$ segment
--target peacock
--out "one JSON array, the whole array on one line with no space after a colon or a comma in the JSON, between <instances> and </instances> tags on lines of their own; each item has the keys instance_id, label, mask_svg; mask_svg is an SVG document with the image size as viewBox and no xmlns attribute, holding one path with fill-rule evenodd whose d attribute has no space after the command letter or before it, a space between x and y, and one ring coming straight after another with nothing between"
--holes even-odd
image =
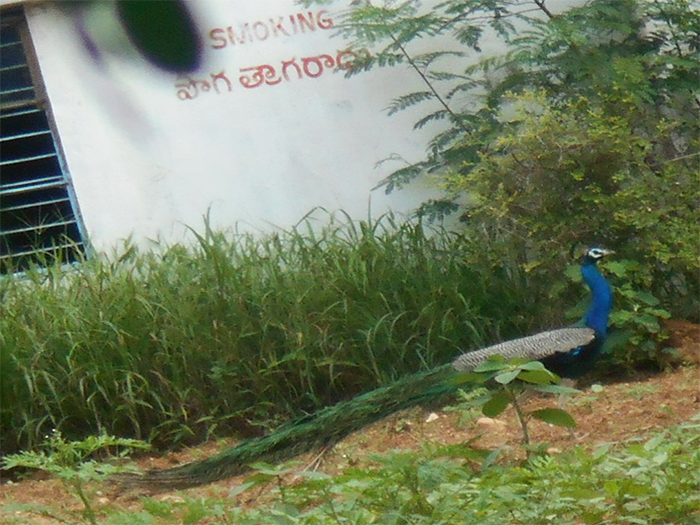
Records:
<instances>
[{"instance_id":1,"label":"peacock","mask_svg":"<svg viewBox=\"0 0 700 525\"><path fill-rule=\"evenodd\" d=\"M142 474L120 475L116 480L123 488L156 491L188 488L222 480L249 471L251 463L262 462L275 463L315 449L331 445L361 428L400 410L421 404L435 401L465 386L459 378L485 361L491 356L500 355L506 358L522 357L543 362L547 368L565 378L578 378L593 368L606 336L608 319L612 306L612 290L597 266L597 262L613 251L600 247L588 248L581 259L581 274L591 291L591 303L579 326L547 331L530 336L501 343L461 355L451 363L405 377L393 383L321 410L314 414L287 422L267 436L248 439L209 458L169 469L148 471Z\"/></svg>"}]
</instances>

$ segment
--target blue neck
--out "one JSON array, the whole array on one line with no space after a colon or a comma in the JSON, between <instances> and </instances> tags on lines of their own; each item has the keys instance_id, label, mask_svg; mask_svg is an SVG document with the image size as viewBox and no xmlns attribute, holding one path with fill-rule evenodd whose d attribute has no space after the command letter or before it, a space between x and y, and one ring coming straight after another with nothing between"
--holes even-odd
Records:
<instances>
[{"instance_id":1,"label":"blue neck","mask_svg":"<svg viewBox=\"0 0 700 525\"><path fill-rule=\"evenodd\" d=\"M586 261L581 268L581 273L583 278L590 288L592 293L592 299L591 304L584 318L586 326L595 330L598 335L606 335L609 315L612 307L613 300L611 288L597 267L595 263Z\"/></svg>"}]
</instances>

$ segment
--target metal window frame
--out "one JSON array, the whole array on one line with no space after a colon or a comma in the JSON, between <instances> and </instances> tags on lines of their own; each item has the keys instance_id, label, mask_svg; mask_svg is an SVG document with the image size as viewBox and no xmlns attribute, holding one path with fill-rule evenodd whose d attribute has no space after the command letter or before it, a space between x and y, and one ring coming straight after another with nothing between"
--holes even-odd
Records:
<instances>
[{"instance_id":1,"label":"metal window frame","mask_svg":"<svg viewBox=\"0 0 700 525\"><path fill-rule=\"evenodd\" d=\"M26 137L34 135L49 134L55 154L37 155L35 159L56 157L60 171L60 175L33 180L30 184L15 183L13 188L8 185L2 190L5 195L63 187L68 197L44 202L41 204L48 204L68 201L73 215L73 219L79 238L76 243L79 256L86 257L92 255L92 250L66 158L53 111L47 94L24 6L15 4L10 6L0 4L0 26L10 25L16 27L24 53L35 96L30 100L14 101L2 105L2 110L11 110L26 107L27 112L40 112L45 115L48 125L47 131L14 136L13 139ZM35 250L14 252L0 256L0 261L10 261L14 258L44 254L50 254L52 250L71 247L57 236L53 248L40 248ZM22 161L27 161L28 157L19 161L7 160L0 162L0 167ZM11 211L31 207L31 205L9 207L3 211ZM19 110L12 115L22 114Z\"/></svg>"}]
</instances>

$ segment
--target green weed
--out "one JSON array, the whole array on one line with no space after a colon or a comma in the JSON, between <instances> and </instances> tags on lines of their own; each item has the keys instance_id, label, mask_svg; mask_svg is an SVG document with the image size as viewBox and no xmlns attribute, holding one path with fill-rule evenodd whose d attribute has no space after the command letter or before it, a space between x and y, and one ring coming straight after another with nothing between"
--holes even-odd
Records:
<instances>
[{"instance_id":1,"label":"green weed","mask_svg":"<svg viewBox=\"0 0 700 525\"><path fill-rule=\"evenodd\" d=\"M98 463L92 457L97 453L103 453L109 449L118 449L122 457L128 450L149 448L148 444L135 440L117 438L105 435L89 437L79 442L67 442L57 430L46 438L42 452L28 451L5 457L3 461L3 468L27 468L45 471L60 480L68 491L80 501L83 507L77 515L84 521L93 525L97 525L97 515L94 502L95 494L87 484L103 481L112 474L128 471L128 468L105 463ZM26 512L54 519L62 523L68 523L75 513L63 513L50 507L29 505L21 509Z\"/></svg>"},{"instance_id":2,"label":"green weed","mask_svg":"<svg viewBox=\"0 0 700 525\"><path fill-rule=\"evenodd\" d=\"M387 216L363 223L337 217L321 228L309 220L290 230L262 237L213 230L206 224L193 246L173 245L145 252L128 242L118 256L93 258L73 266L51 266L0 279L0 375L2 454L33 447L54 427L73 440L101 432L147 440L156 444L195 443L213 435L254 434L285 420L393 381L400 376L448 362L461 352L538 328L549 319L538 319L537 294L519 266L502 259L495 268L491 258L480 264L477 254L487 248L465 237Z\"/></svg>"},{"instance_id":3,"label":"green weed","mask_svg":"<svg viewBox=\"0 0 700 525\"><path fill-rule=\"evenodd\" d=\"M295 469L289 465L276 467L264 465L226 499L189 497L184 493L176 504L145 499L138 523L153 525L200 522L245 525L289 524L302 525L322 525L387 523L394 524L448 524L477 523L485 525L542 525L554 523L565 525L694 524L700 520L700 424L694 422L663 432L644 442L636 440L614 446L605 444L590 453L580 448L556 456L534 455L522 463L490 465L485 452L472 449L468 445L443 447L426 445L418 452L397 451L372 457L372 468L351 467L335 477L317 472L299 472L294 483L284 483L281 478ZM234 499L245 491L258 491L268 485L272 491L259 498L254 508L242 508ZM133 524L134 513L115 512L106 523L110 525Z\"/></svg>"},{"instance_id":4,"label":"green weed","mask_svg":"<svg viewBox=\"0 0 700 525\"><path fill-rule=\"evenodd\" d=\"M567 395L581 391L560 385L561 378L546 369L542 363L519 358L506 361L500 356L493 356L470 372L464 373L460 379L478 385L486 386L485 392L479 397L464 396L463 404L469 408L480 406L483 414L487 417L494 418L503 413L508 406L512 405L521 428L524 446L530 445L528 426L529 420L534 418L554 425L572 429L576 427L576 423L570 414L562 409L546 408L529 412L525 411L520 400L526 392L543 392L552 394Z\"/></svg>"}]
</instances>

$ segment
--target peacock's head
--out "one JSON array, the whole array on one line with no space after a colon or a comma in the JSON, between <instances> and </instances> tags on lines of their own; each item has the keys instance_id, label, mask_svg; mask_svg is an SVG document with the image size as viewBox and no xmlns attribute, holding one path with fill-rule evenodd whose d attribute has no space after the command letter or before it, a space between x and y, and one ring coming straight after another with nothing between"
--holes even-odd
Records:
<instances>
[{"instance_id":1,"label":"peacock's head","mask_svg":"<svg viewBox=\"0 0 700 525\"><path fill-rule=\"evenodd\" d=\"M588 248L587 248L585 253L583 257L583 263L594 264L606 256L616 253L612 250L610 250L600 246L593 246Z\"/></svg>"}]
</instances>

